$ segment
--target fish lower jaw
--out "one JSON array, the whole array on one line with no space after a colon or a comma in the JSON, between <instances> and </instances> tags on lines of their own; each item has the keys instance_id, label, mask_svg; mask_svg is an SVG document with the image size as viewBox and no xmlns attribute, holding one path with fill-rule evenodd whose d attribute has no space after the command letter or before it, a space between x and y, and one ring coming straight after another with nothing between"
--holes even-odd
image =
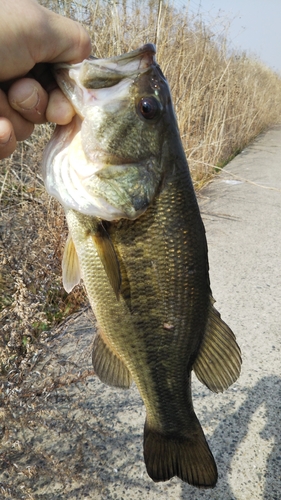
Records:
<instances>
[{"instance_id":1,"label":"fish lower jaw","mask_svg":"<svg viewBox=\"0 0 281 500\"><path fill-rule=\"evenodd\" d=\"M146 191L139 196L135 191L135 184L139 185L143 173L138 164L132 164L120 158L116 158L111 156L102 156L102 152L98 152L96 162L85 161L84 153L70 155L69 148L63 148L55 157L46 170L45 183L47 191L61 203L65 209L72 209L82 214L100 218L109 221L118 220L122 218L133 220L141 215L146 209L148 205ZM131 180L127 183L127 175Z\"/></svg>"},{"instance_id":2,"label":"fish lower jaw","mask_svg":"<svg viewBox=\"0 0 281 500\"><path fill-rule=\"evenodd\" d=\"M57 193L54 195L63 206L66 211L70 209L80 213L86 215L99 218L103 220L110 221L120 220L122 218L127 218L123 210L120 210L116 207L110 204L102 198L97 196L84 198L80 195L78 199L77 196L70 198L69 193L67 198L62 199Z\"/></svg>"}]
</instances>

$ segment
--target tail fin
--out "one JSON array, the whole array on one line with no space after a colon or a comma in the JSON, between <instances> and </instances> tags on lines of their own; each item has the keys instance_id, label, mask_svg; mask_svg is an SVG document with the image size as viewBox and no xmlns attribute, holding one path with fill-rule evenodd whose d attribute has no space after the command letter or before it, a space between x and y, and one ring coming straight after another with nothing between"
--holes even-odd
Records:
<instances>
[{"instance_id":1,"label":"tail fin","mask_svg":"<svg viewBox=\"0 0 281 500\"><path fill-rule=\"evenodd\" d=\"M186 437L182 435L163 434L149 428L148 422L146 420L144 431L144 458L148 474L154 482L170 480L173 476L177 476L183 481L195 486L202 488L211 488L215 486L217 481L217 469L215 461L210 450L199 422L196 417L194 433L191 428L190 436Z\"/></svg>"}]
</instances>

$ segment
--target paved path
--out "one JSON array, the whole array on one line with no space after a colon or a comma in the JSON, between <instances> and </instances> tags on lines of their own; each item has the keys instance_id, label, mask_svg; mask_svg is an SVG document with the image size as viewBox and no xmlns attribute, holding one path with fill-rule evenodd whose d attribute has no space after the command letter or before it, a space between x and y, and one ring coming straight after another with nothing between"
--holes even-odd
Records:
<instances>
[{"instance_id":1,"label":"paved path","mask_svg":"<svg viewBox=\"0 0 281 500\"><path fill-rule=\"evenodd\" d=\"M219 482L214 490L199 491L175 478L167 483L154 484L146 475L142 454L142 435L145 412L135 387L126 392L109 389L92 376L80 381L91 369L89 348L92 338L93 329L87 314L79 318L46 346L45 361L27 379L22 391L22 405L19 411L16 394L8 419L6 414L7 436L4 445L4 471L0 476L6 499L54 499L183 500L187 499L228 500L281 500L281 333L280 329L281 291L281 127L277 127L263 135L230 163L222 174L200 193L199 198L208 238L212 289L219 311L235 332L243 354L243 368L241 378L225 394L213 395L194 378L193 388L194 402L198 417L204 428L219 468ZM77 379L77 385L68 382Z\"/></svg>"}]
</instances>

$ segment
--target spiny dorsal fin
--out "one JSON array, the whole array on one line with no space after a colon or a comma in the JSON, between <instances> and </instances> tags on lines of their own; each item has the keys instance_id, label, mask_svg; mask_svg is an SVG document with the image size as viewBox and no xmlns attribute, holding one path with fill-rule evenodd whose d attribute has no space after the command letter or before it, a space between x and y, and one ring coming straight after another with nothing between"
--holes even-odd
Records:
<instances>
[{"instance_id":1,"label":"spiny dorsal fin","mask_svg":"<svg viewBox=\"0 0 281 500\"><path fill-rule=\"evenodd\" d=\"M240 349L237 343L234 335L231 330L221 318L219 312L212 306L211 306L205 335L199 353L193 366L195 372L198 379L210 389L214 392L221 392L226 389L239 378L242 362Z\"/></svg>"},{"instance_id":2,"label":"spiny dorsal fin","mask_svg":"<svg viewBox=\"0 0 281 500\"><path fill-rule=\"evenodd\" d=\"M109 280L117 299L119 299L119 295L121 286L121 276L120 269L117 256L113 245L107 232L101 223L99 224L96 232L91 234L99 256L103 265Z\"/></svg>"},{"instance_id":3,"label":"spiny dorsal fin","mask_svg":"<svg viewBox=\"0 0 281 500\"><path fill-rule=\"evenodd\" d=\"M93 367L95 372L102 382L108 385L122 388L126 389L129 388L132 382L132 378L129 371L123 362L110 348L104 341L99 332L95 338L93 346L92 359Z\"/></svg>"},{"instance_id":4,"label":"spiny dorsal fin","mask_svg":"<svg viewBox=\"0 0 281 500\"><path fill-rule=\"evenodd\" d=\"M71 292L74 287L80 283L81 275L78 257L72 238L69 233L65 246L62 262L62 267L63 285L67 293Z\"/></svg>"}]
</instances>

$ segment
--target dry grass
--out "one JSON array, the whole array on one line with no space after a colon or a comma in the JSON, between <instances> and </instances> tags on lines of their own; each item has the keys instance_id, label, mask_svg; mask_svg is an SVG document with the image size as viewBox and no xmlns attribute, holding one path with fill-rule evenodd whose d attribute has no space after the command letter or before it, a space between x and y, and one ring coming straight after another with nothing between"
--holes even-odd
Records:
<instances>
[{"instance_id":1,"label":"dry grass","mask_svg":"<svg viewBox=\"0 0 281 500\"><path fill-rule=\"evenodd\" d=\"M41 127L41 135L38 130L33 138L21 145L12 157L2 162L1 193L0 283L0 321L1 325L0 344L0 370L4 375L17 373L21 361L36 350L36 342L40 334L61 321L68 315L81 307L85 296L82 287L78 287L72 296L68 296L62 287L60 267L61 263L63 246L67 233L63 211L59 204L46 194L40 174L41 157L44 146L51 135L49 127Z\"/></svg>"},{"instance_id":2,"label":"dry grass","mask_svg":"<svg viewBox=\"0 0 281 500\"><path fill-rule=\"evenodd\" d=\"M134 49L149 41L157 43L157 59L170 84L183 142L195 184L198 188L213 174L215 166L222 166L264 129L281 120L281 78L254 59L249 59L245 54L229 53L225 37L218 38L197 18L191 19L186 11L178 13L166 2L146 0L142 2L82 1L45 0L40 2L49 7L84 22L92 37L94 54L99 57L105 57ZM32 138L21 145L11 158L1 162L0 185L1 218L0 231L0 309L1 313L0 360L2 372L11 376L18 370L23 359L36 348L36 342L42 331L46 330L80 307L85 300L83 289L79 288L67 296L62 288L60 264L66 231L62 210L58 204L46 195L40 174L40 164L42 151L52 132L51 126L38 127Z\"/></svg>"}]
</instances>

